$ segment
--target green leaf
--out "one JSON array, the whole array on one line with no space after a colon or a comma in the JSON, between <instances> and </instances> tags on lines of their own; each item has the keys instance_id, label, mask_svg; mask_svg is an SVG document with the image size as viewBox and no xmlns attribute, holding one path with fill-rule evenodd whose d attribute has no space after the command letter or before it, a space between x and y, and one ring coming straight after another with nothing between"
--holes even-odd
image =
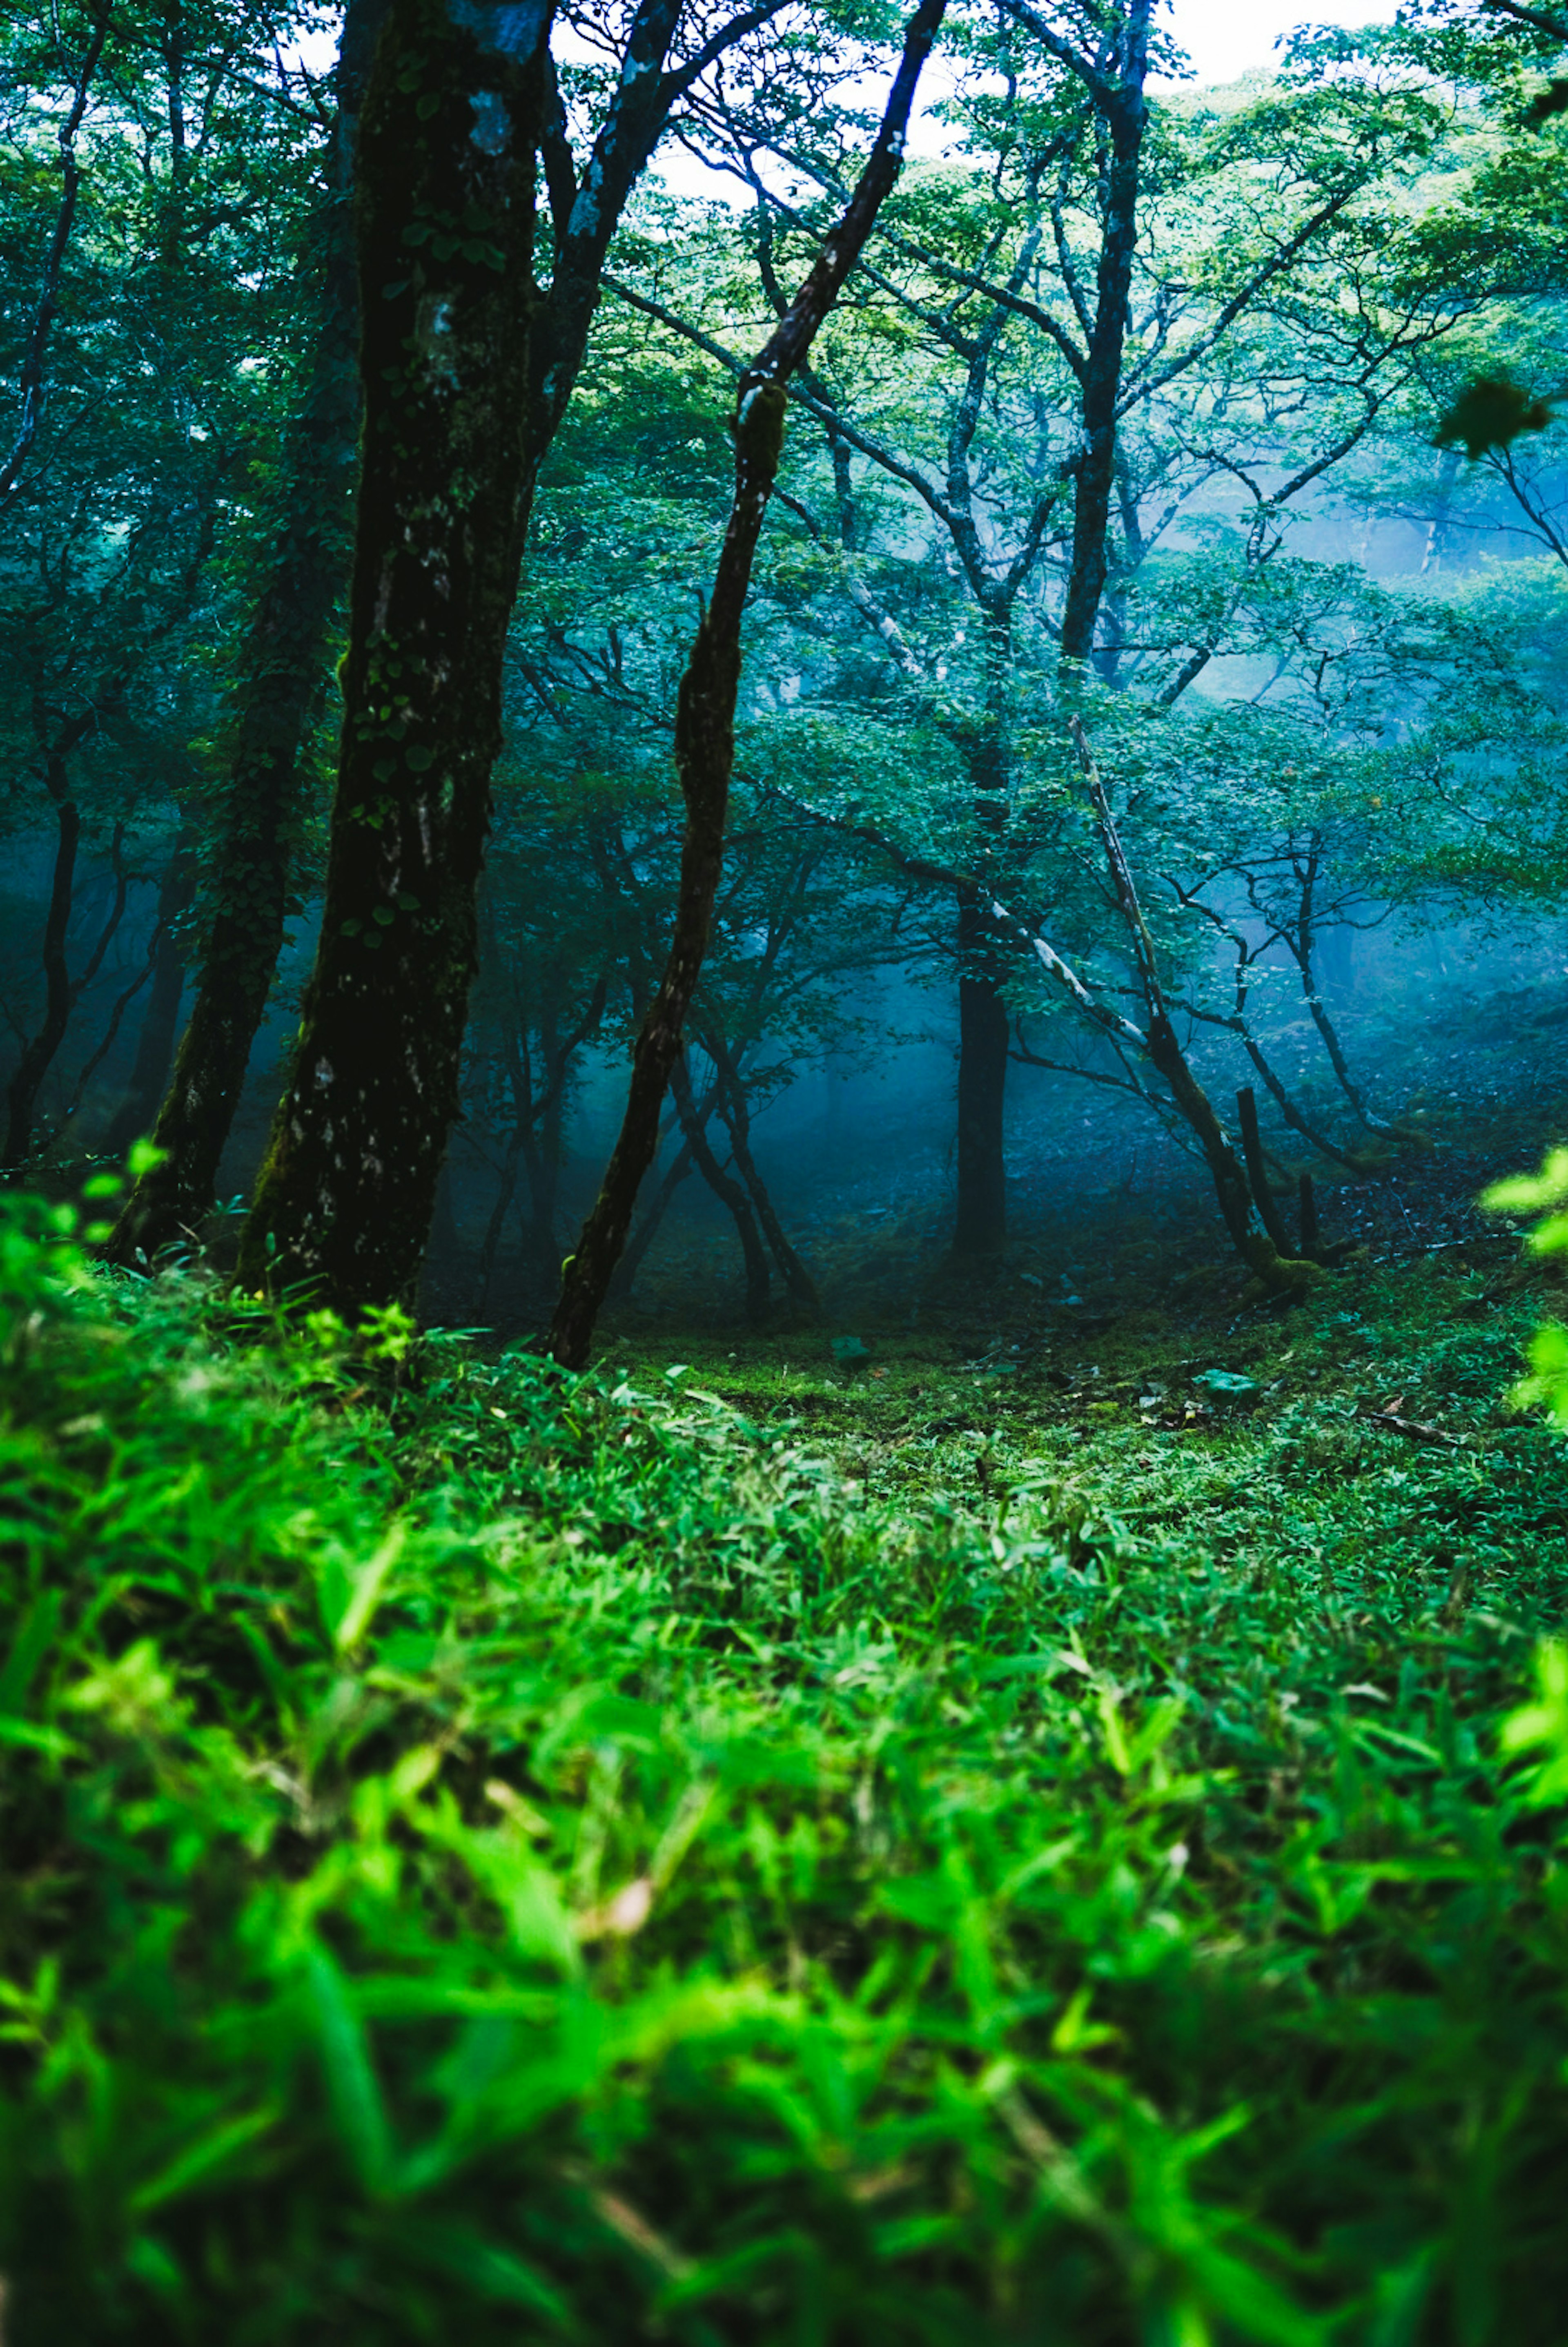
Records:
<instances>
[{"instance_id":1,"label":"green leaf","mask_svg":"<svg viewBox=\"0 0 1568 2347\"><path fill-rule=\"evenodd\" d=\"M352 2009L345 1982L333 1960L318 1946L307 1957L306 1978L316 2021L318 2046L332 2109L359 2181L371 2195L380 2197L390 2189L392 2178L392 2141L386 2110L363 2029Z\"/></svg>"}]
</instances>

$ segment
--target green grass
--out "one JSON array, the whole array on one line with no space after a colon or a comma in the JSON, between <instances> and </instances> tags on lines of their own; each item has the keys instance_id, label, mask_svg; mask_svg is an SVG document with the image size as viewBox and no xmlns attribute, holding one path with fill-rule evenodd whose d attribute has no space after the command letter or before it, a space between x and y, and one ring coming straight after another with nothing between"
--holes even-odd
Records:
<instances>
[{"instance_id":1,"label":"green grass","mask_svg":"<svg viewBox=\"0 0 1568 2347\"><path fill-rule=\"evenodd\" d=\"M1124 1328L980 1364L891 1351L845 1376L825 1340L618 1366L580 1381L439 1337L368 1362L323 1323L290 1336L187 1283L117 1286L87 1273L41 1209L0 1200L5 1312L0 1418L0 2256L7 2344L620 2342L850 2347L959 2342L1559 2347L1568 2291L1568 1878L1561 1860L1568 1703L1550 1646L1568 1594L1563 1439L1502 1409L1535 1300L1458 1271L1365 1273L1287 1321ZM1253 1381L1234 1415L1190 1416L1214 1367ZM1422 1443L1364 1414L1403 1392L1400 1415L1459 1439Z\"/></svg>"}]
</instances>

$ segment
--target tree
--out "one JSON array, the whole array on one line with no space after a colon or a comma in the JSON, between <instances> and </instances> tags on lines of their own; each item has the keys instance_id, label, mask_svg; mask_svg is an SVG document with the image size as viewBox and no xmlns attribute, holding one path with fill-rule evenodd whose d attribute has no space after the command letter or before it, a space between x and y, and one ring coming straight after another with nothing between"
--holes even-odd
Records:
<instances>
[{"instance_id":1,"label":"tree","mask_svg":"<svg viewBox=\"0 0 1568 2347\"><path fill-rule=\"evenodd\" d=\"M66 184L46 238L44 294L35 309L5 319L20 349L24 411L0 514L0 653L9 689L0 735L48 808L55 868L40 947L42 999L9 1084L7 1158L13 1164L50 1146L59 1058L76 1011L110 971L102 953L74 937L100 845L127 864L133 891L146 876L136 835L173 835L194 812L199 776L188 748L210 712L205 681L227 614L224 585L272 420L266 354L289 330L288 270L297 197L295 117L249 74L272 40L242 5L168 3L85 29L93 77L71 47L73 26L7 35L0 68L29 93L13 111L20 158L36 158L56 108ZM46 181L24 169L8 181L0 226L9 266L25 251L31 278Z\"/></svg>"},{"instance_id":2,"label":"tree","mask_svg":"<svg viewBox=\"0 0 1568 2347\"><path fill-rule=\"evenodd\" d=\"M347 580L351 488L358 456L360 309L351 209L353 149L368 72L387 0L350 0L344 19L311 263L320 308L300 402L290 422L278 487L274 533L236 668L219 824L208 857L199 989L152 1136L158 1154L135 1184L107 1251L119 1262L148 1261L164 1244L195 1233L214 1198L218 1174L295 895L306 747L327 685L328 658Z\"/></svg>"},{"instance_id":3,"label":"tree","mask_svg":"<svg viewBox=\"0 0 1568 2347\"><path fill-rule=\"evenodd\" d=\"M360 147L359 233L365 300L363 487L358 507L342 744L331 825L322 932L294 1062L241 1244L240 1277L251 1285L307 1281L344 1307L412 1294L457 1092L457 1068L476 944L475 896L499 737L504 642L538 475L580 372L611 234L670 114L718 59L769 25L782 0L764 0L710 28L688 26L685 56L671 63L681 0L642 0L626 20L613 85L583 169L576 170L552 48L550 7L449 10L437 0L393 0L373 71ZM552 248L547 285L534 274L539 241ZM551 225L541 239L536 200L543 174Z\"/></svg>"},{"instance_id":4,"label":"tree","mask_svg":"<svg viewBox=\"0 0 1568 2347\"><path fill-rule=\"evenodd\" d=\"M964 94L968 167L912 176L826 352L796 384L796 401L821 424L826 461L791 480L789 503L880 646L905 721L915 703L961 747L972 787L963 860L1005 894L1025 868L1037 903L1054 835L1030 815L1013 738L1018 706L1074 692L1088 668L1125 683L1143 663L1127 616L1141 570L1193 501L1234 479L1253 500L1247 563L1261 569L1282 542L1284 513L1352 451L1452 311L1425 278L1390 300L1409 263L1396 234L1359 205L1369 188L1409 170L1427 151L1441 111L1420 89L1307 85L1226 118L1152 109L1144 93L1151 33L1145 10L1124 5L1078 12L1072 41L1028 9L1008 7L1003 34L972 35L976 79ZM957 1253L993 1255L1006 1235L1003 1136L1013 938L991 932L973 891L958 896ZM761 132L738 108L713 127L755 200L762 282L771 292L773 220L798 235L815 223L760 171ZM896 605L910 586L910 539L942 539L954 592L972 606L950 636L901 626ZM617 280L621 296L736 369L734 347L670 298ZM790 123L779 159L836 199L842 184L826 129ZM1217 653L1239 599L1204 612L1205 641L1177 652L1160 695L1174 702ZM877 506L868 477L879 471L892 492Z\"/></svg>"},{"instance_id":5,"label":"tree","mask_svg":"<svg viewBox=\"0 0 1568 2347\"><path fill-rule=\"evenodd\" d=\"M789 378L806 363L813 342L871 233L881 203L898 176L915 87L944 13L945 0L923 0L910 22L878 138L845 213L779 323L738 379L735 414L736 485L712 591L679 692L674 750L687 815L675 930L663 978L637 1037L626 1112L600 1194L567 1265L548 1341L553 1357L569 1368L585 1365L598 1314L629 1231L638 1189L656 1155L663 1099L680 1051L683 1023L700 974L722 863L740 666L740 630L755 552L781 457Z\"/></svg>"}]
</instances>

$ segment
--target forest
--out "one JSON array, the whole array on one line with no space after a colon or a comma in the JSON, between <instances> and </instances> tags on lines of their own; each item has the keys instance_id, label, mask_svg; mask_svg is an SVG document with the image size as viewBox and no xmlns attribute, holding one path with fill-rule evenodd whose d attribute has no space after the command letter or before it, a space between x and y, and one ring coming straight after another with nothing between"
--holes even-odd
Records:
<instances>
[{"instance_id":1,"label":"forest","mask_svg":"<svg viewBox=\"0 0 1568 2347\"><path fill-rule=\"evenodd\" d=\"M1568 2321L1568 15L1553 0L1409 0L1361 29L1302 22L1227 79L1199 72L1195 0L54 0L0 28L0 2347L1562 2347Z\"/></svg>"}]
</instances>

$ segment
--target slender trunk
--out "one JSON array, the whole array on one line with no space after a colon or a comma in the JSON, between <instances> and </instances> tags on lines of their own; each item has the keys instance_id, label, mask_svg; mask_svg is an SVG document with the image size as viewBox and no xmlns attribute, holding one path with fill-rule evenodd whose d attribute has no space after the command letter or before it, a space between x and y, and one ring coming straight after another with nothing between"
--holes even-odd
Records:
<instances>
[{"instance_id":1,"label":"slender trunk","mask_svg":"<svg viewBox=\"0 0 1568 2347\"><path fill-rule=\"evenodd\" d=\"M733 1217L742 1251L746 1277L746 1313L748 1325L758 1329L766 1324L770 1295L770 1275L767 1253L745 1188L725 1172L708 1141L704 1118L698 1114L683 1054L677 1056L670 1072L670 1090L675 1099L686 1143L697 1169Z\"/></svg>"},{"instance_id":2,"label":"slender trunk","mask_svg":"<svg viewBox=\"0 0 1568 2347\"><path fill-rule=\"evenodd\" d=\"M1246 1166L1257 1207L1268 1237L1282 1256L1292 1257L1296 1252L1289 1241L1268 1176L1265 1161L1255 1094L1249 1086L1237 1091L1237 1099Z\"/></svg>"},{"instance_id":3,"label":"slender trunk","mask_svg":"<svg viewBox=\"0 0 1568 2347\"><path fill-rule=\"evenodd\" d=\"M506 1220L515 1194L522 1159L525 1128L519 1123L510 1136L504 1157L497 1192L481 1246L476 1310L483 1315L486 1309L498 1252Z\"/></svg>"},{"instance_id":4,"label":"slender trunk","mask_svg":"<svg viewBox=\"0 0 1568 2347\"><path fill-rule=\"evenodd\" d=\"M152 1129L168 1075L185 981L185 956L176 926L193 902L196 882L196 861L191 826L181 826L162 876L158 902L149 998L143 1017L127 1092L103 1135L100 1145L105 1153L123 1155L133 1142Z\"/></svg>"},{"instance_id":5,"label":"slender trunk","mask_svg":"<svg viewBox=\"0 0 1568 2347\"><path fill-rule=\"evenodd\" d=\"M1106 541L1115 480L1117 409L1136 238L1141 147L1147 113L1144 94L1151 0L1130 0L1114 87L1101 102L1110 149L1105 196L1094 326L1083 380L1081 446L1074 466L1074 513L1070 569L1060 638L1061 658L1067 663L1086 663L1093 651L1097 614L1107 572Z\"/></svg>"},{"instance_id":6,"label":"slender trunk","mask_svg":"<svg viewBox=\"0 0 1568 2347\"><path fill-rule=\"evenodd\" d=\"M738 1061L725 1041L715 1033L704 1038L705 1046L713 1059L720 1081L719 1111L730 1139L733 1160L789 1293L813 1318L821 1317L820 1299L807 1266L789 1240L751 1152L749 1111Z\"/></svg>"},{"instance_id":7,"label":"slender trunk","mask_svg":"<svg viewBox=\"0 0 1568 2347\"><path fill-rule=\"evenodd\" d=\"M359 490L342 746L332 817L321 934L293 1062L241 1243L238 1277L249 1288L309 1286L321 1301L343 1310L412 1297L427 1239L440 1167L457 1108L460 1052L477 945L476 892L501 732L502 656L517 581L526 487L523 446L536 295L532 269L546 15L532 26L536 46L520 60L453 22L440 0L392 0L367 94L358 163L365 446Z\"/></svg>"},{"instance_id":8,"label":"slender trunk","mask_svg":"<svg viewBox=\"0 0 1568 2347\"><path fill-rule=\"evenodd\" d=\"M653 1242L676 1192L693 1169L693 1158L689 1144L684 1143L673 1160L632 1232L613 1276L608 1294L612 1300L629 1296L640 1266Z\"/></svg>"},{"instance_id":9,"label":"slender trunk","mask_svg":"<svg viewBox=\"0 0 1568 2347\"><path fill-rule=\"evenodd\" d=\"M579 1368L586 1361L596 1319L629 1228L637 1190L657 1150L662 1100L681 1046L681 1030L702 967L721 869L740 665L739 632L755 550L780 460L787 403L785 384L800 365L869 235L883 197L897 178L914 87L944 11L945 0L924 0L907 28L903 54L876 144L842 220L778 328L739 381L734 425L737 477L728 522L709 601L678 693L675 756L687 813L675 932L663 979L636 1040L626 1116L601 1191L566 1268L547 1344L563 1365Z\"/></svg>"},{"instance_id":10,"label":"slender trunk","mask_svg":"<svg viewBox=\"0 0 1568 2347\"><path fill-rule=\"evenodd\" d=\"M196 1229L214 1201L217 1178L284 939L303 812L304 757L328 682L329 652L349 576L351 516L361 408L358 361L360 304L351 207L352 156L371 58L388 0L350 0L337 77L338 118L329 161L329 196L319 223L321 312L305 392L285 446L280 524L239 659L224 810L209 859L199 990L152 1136L162 1159L139 1179L107 1249L118 1261L147 1260L177 1235Z\"/></svg>"},{"instance_id":11,"label":"slender trunk","mask_svg":"<svg viewBox=\"0 0 1568 2347\"><path fill-rule=\"evenodd\" d=\"M1119 1051L1145 1055L1166 1080L1178 1111L1198 1139L1215 1180L1227 1225L1244 1259L1276 1291L1298 1292L1311 1275L1309 1267L1283 1260L1255 1216L1247 1180L1222 1124L1186 1062L1164 1008L1152 945L1103 787L1080 725L1074 718L1071 727L1094 803L1110 871L1128 932L1149 1021L1146 1028L1097 998L1037 928L993 897L986 897L986 910L1001 930L1012 930L1083 1015ZM885 834L868 825L820 815L798 801L789 800L807 818L881 849L908 876L942 888L979 888L972 877L903 850Z\"/></svg>"},{"instance_id":12,"label":"slender trunk","mask_svg":"<svg viewBox=\"0 0 1568 2347\"><path fill-rule=\"evenodd\" d=\"M524 1149L534 1121L532 1064L521 1015L509 1020L504 1027L504 1046L513 1098L513 1129L504 1150L498 1189L481 1246L477 1310L484 1312L505 1222L514 1197Z\"/></svg>"},{"instance_id":13,"label":"slender trunk","mask_svg":"<svg viewBox=\"0 0 1568 2347\"><path fill-rule=\"evenodd\" d=\"M1073 717L1070 728L1088 789L1115 896L1127 930L1134 965L1145 1005L1147 1024L1140 1041L1200 1145L1215 1185L1221 1213L1237 1251L1269 1288L1280 1293L1299 1293L1315 1268L1289 1259L1261 1222L1246 1171L1225 1128L1187 1061L1166 1010L1153 939L1142 912L1131 870L1111 812L1109 799L1078 718Z\"/></svg>"},{"instance_id":14,"label":"slender trunk","mask_svg":"<svg viewBox=\"0 0 1568 2347\"><path fill-rule=\"evenodd\" d=\"M1290 1261L1266 1229L1255 1205L1251 1184L1229 1136L1186 1061L1169 1019L1158 1012L1150 1019L1146 1046L1151 1061L1166 1081L1181 1113L1197 1139L1213 1180L1223 1219L1238 1254L1269 1287L1281 1292L1295 1292L1303 1285L1302 1267Z\"/></svg>"},{"instance_id":15,"label":"slender trunk","mask_svg":"<svg viewBox=\"0 0 1568 2347\"><path fill-rule=\"evenodd\" d=\"M24 1048L7 1092L7 1130L2 1166L16 1170L45 1145L36 1129L37 1100L82 995L96 979L126 911L129 882L123 862L124 824L116 823L109 853L115 882L111 904L95 945L79 974L72 978L68 958L68 933L74 907L75 884L82 823L69 782L69 756L93 728L99 710L91 705L63 726L51 743L46 736L45 782L56 814L56 850L40 957L45 979L45 1007L39 1028ZM44 733L46 712L35 707L35 723Z\"/></svg>"},{"instance_id":16,"label":"slender trunk","mask_svg":"<svg viewBox=\"0 0 1568 2347\"><path fill-rule=\"evenodd\" d=\"M1279 1108L1285 1122L1319 1153L1345 1166L1347 1170L1359 1175L1368 1171L1366 1163L1350 1152L1345 1151L1307 1120L1248 1031L1238 1030L1245 1051Z\"/></svg>"},{"instance_id":17,"label":"slender trunk","mask_svg":"<svg viewBox=\"0 0 1568 2347\"><path fill-rule=\"evenodd\" d=\"M1227 1019L1214 1019L1235 1033L1290 1128L1322 1154L1359 1175L1368 1171L1364 1162L1340 1147L1307 1120L1253 1036L1246 1014L1253 952L1245 937L1231 926L1222 914L1202 902L1196 892L1186 891L1172 883L1182 904L1200 913L1234 948L1237 955L1233 1011Z\"/></svg>"},{"instance_id":18,"label":"slender trunk","mask_svg":"<svg viewBox=\"0 0 1568 2347\"><path fill-rule=\"evenodd\" d=\"M1425 577L1439 570L1444 550L1451 506L1458 479L1461 454L1457 445L1444 448L1440 463L1435 507L1428 527L1418 575Z\"/></svg>"},{"instance_id":19,"label":"slender trunk","mask_svg":"<svg viewBox=\"0 0 1568 2347\"><path fill-rule=\"evenodd\" d=\"M1316 895L1320 853L1318 837L1314 835L1304 860L1296 866L1302 888L1298 920L1284 932L1285 940L1298 964L1305 1000L1341 1088L1360 1122L1369 1131L1383 1138L1399 1139L1406 1136L1372 1111L1352 1074L1338 1031L1318 989L1312 963L1316 937Z\"/></svg>"}]
</instances>

